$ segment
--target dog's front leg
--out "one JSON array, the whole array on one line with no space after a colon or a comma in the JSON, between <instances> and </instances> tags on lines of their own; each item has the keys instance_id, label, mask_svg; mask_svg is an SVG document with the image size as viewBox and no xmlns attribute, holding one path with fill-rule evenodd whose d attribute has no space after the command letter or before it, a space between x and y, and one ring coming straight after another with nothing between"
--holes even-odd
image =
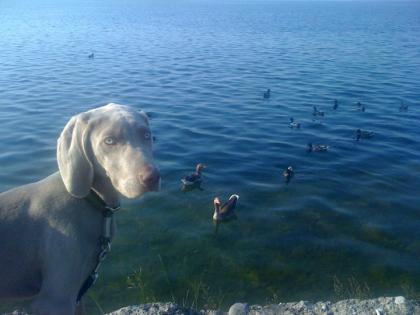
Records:
<instances>
[{"instance_id":1,"label":"dog's front leg","mask_svg":"<svg viewBox=\"0 0 420 315\"><path fill-rule=\"evenodd\" d=\"M66 255L60 255L50 256L50 259L46 265L45 278L43 278L40 292L34 300L32 307L35 314L40 315L75 315L76 309L76 300L81 281L80 268L76 267L81 265L76 253L73 256L73 260ZM61 253L75 253L75 250L66 250ZM60 256L60 260L55 259Z\"/></svg>"}]
</instances>

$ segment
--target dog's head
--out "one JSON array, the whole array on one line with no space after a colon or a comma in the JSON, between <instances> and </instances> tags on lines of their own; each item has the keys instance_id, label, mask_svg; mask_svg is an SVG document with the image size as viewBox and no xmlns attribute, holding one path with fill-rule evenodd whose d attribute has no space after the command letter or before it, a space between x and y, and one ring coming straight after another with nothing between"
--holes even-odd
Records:
<instances>
[{"instance_id":1,"label":"dog's head","mask_svg":"<svg viewBox=\"0 0 420 315\"><path fill-rule=\"evenodd\" d=\"M126 106L111 103L105 106L85 112L71 118L65 127L58 140L57 151L57 157L60 173L67 190L72 195L79 198L85 197L89 192L94 181L104 179L108 180L119 193L128 198L136 198L148 191L157 191L160 187L160 174L153 161L152 143L153 139L146 114L141 111L137 111Z\"/></svg>"}]
</instances>

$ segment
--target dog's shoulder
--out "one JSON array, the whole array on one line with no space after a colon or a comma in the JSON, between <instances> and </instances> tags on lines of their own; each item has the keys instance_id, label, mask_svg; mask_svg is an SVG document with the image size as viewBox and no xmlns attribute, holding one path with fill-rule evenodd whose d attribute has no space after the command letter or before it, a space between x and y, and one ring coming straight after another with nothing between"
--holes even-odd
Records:
<instances>
[{"instance_id":1,"label":"dog's shoulder","mask_svg":"<svg viewBox=\"0 0 420 315\"><path fill-rule=\"evenodd\" d=\"M27 215L32 211L40 211L47 210L45 206L46 206L58 203L68 203L72 199L70 195L66 193L60 174L57 172L39 181L19 186L4 192L0 193L0 218L3 218L13 216Z\"/></svg>"}]
</instances>

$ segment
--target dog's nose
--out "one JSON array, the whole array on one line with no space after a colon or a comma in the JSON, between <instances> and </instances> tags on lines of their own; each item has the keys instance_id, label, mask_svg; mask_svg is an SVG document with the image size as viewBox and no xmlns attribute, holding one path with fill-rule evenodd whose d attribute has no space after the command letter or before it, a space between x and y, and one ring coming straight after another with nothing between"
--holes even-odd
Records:
<instances>
[{"instance_id":1,"label":"dog's nose","mask_svg":"<svg viewBox=\"0 0 420 315\"><path fill-rule=\"evenodd\" d=\"M141 177L142 181L147 188L152 191L158 191L159 189L160 175L159 170L155 167L151 165L146 165L148 166L145 166L144 170L140 177Z\"/></svg>"}]
</instances>

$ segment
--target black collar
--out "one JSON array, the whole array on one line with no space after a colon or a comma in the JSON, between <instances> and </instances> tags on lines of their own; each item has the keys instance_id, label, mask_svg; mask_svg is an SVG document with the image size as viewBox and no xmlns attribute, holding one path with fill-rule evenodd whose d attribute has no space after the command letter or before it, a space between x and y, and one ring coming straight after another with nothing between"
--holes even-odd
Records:
<instances>
[{"instance_id":1,"label":"black collar","mask_svg":"<svg viewBox=\"0 0 420 315\"><path fill-rule=\"evenodd\" d=\"M120 210L120 205L113 207L108 206L105 202L95 191L91 189L89 194L84 198L87 201L96 208L102 211L105 217L113 214L119 210Z\"/></svg>"}]
</instances>

